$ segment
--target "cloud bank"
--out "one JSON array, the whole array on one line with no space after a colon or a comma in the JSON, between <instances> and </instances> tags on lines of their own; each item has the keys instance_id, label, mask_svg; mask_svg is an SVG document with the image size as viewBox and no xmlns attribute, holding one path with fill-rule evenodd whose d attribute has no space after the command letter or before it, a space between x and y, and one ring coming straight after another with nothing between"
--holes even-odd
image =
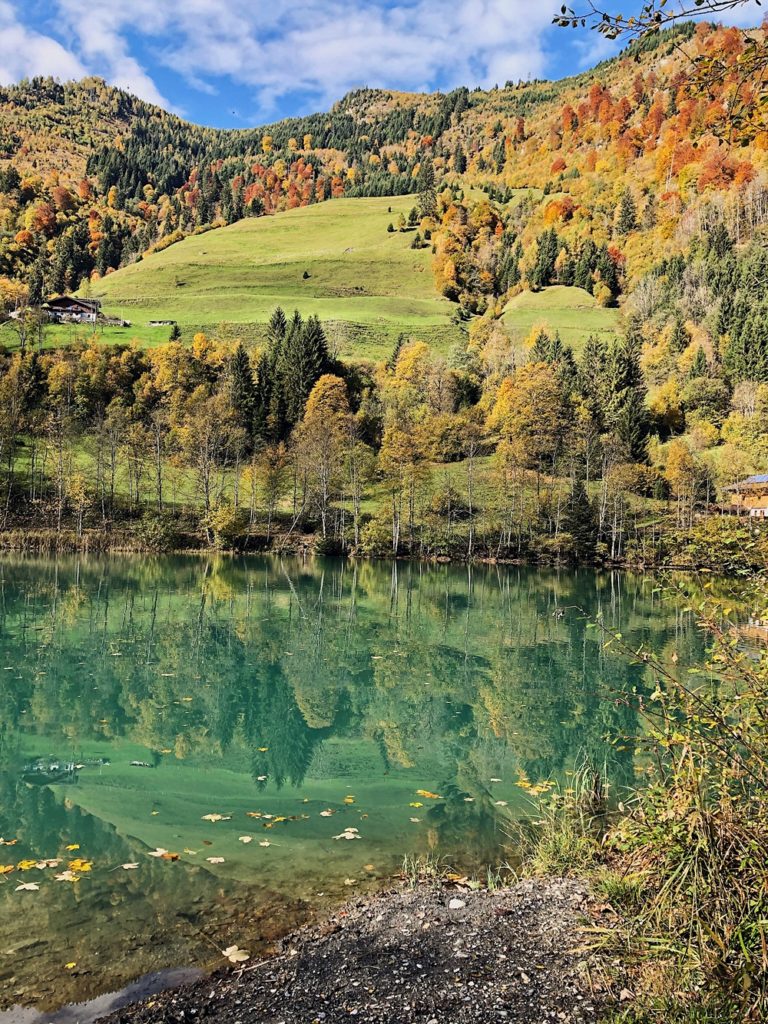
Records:
<instances>
[{"instance_id":1,"label":"cloud bank","mask_svg":"<svg viewBox=\"0 0 768 1024\"><path fill-rule=\"evenodd\" d=\"M487 86L546 74L554 50L571 48L575 65L589 64L596 41L592 36L566 40L551 24L554 0L383 0L358 0L354 6L343 0L175 0L44 0L0 0L0 82L9 83L26 75L49 74L64 79L95 73L151 102L176 111L156 82L174 80L174 93L225 95L235 87L251 99L250 121L264 120L286 104L312 110L324 108L352 88L366 86L407 90L449 89L461 84ZM757 20L760 8L751 3L731 14L727 21L744 25Z\"/></svg>"}]
</instances>

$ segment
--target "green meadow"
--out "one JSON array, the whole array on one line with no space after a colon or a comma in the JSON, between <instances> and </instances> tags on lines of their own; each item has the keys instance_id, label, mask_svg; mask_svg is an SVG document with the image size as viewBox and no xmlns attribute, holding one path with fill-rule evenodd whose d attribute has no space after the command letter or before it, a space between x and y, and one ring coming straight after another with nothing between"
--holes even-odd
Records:
<instances>
[{"instance_id":1,"label":"green meadow","mask_svg":"<svg viewBox=\"0 0 768 1024\"><path fill-rule=\"evenodd\" d=\"M460 336L460 329L453 321L455 307L436 292L431 266L431 249L410 249L415 232L387 232L388 223L397 224L399 214L407 215L415 201L413 196L388 198L340 199L267 217L243 220L233 225L188 238L111 275L92 287L92 296L102 300L104 313L131 321L132 328L121 330L121 337L156 342L147 336L149 320L177 320L186 341L197 329L257 339L276 305L321 317L337 355L358 358L378 358L388 354L399 332L423 339L445 352ZM158 341L167 340L168 328L164 328Z\"/></svg>"},{"instance_id":2,"label":"green meadow","mask_svg":"<svg viewBox=\"0 0 768 1024\"><path fill-rule=\"evenodd\" d=\"M576 355L580 354L588 335L593 334L609 342L621 332L622 318L619 309L599 307L592 295L582 289L557 285L537 292L523 291L508 303L502 316L502 322L509 332L520 341L526 338L534 328L544 328L550 333L558 332L564 343L572 346Z\"/></svg>"}]
</instances>

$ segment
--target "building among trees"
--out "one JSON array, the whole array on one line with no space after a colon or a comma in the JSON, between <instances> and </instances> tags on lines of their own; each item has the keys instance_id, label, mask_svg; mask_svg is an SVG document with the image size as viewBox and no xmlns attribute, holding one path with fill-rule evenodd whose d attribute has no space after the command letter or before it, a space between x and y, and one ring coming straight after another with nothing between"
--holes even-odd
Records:
<instances>
[{"instance_id":1,"label":"building among trees","mask_svg":"<svg viewBox=\"0 0 768 1024\"><path fill-rule=\"evenodd\" d=\"M749 477L727 488L731 495L731 505L736 511L747 514L751 517L768 519L768 474L757 474Z\"/></svg>"}]
</instances>

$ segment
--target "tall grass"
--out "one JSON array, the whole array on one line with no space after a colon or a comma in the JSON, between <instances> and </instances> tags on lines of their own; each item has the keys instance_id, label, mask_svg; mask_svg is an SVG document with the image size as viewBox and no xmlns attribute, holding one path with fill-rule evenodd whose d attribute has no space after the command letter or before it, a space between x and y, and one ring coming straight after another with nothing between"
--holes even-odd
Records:
<instances>
[{"instance_id":1,"label":"tall grass","mask_svg":"<svg viewBox=\"0 0 768 1024\"><path fill-rule=\"evenodd\" d=\"M622 915L622 926L613 932L638 994L634 1007L614 1013L613 1022L739 1022L768 1020L768 648L756 649L732 618L732 607L712 596L710 587L695 611L708 639L708 661L685 675L644 649L633 650L620 635L604 634L605 643L648 666L655 685L650 697L637 692L620 696L633 704L646 727L640 742L644 781L610 818L590 804L590 776L578 777L572 791L549 793L522 837L527 866L535 872L589 873ZM755 619L768 620L768 585L760 576L743 586L740 598Z\"/></svg>"}]
</instances>

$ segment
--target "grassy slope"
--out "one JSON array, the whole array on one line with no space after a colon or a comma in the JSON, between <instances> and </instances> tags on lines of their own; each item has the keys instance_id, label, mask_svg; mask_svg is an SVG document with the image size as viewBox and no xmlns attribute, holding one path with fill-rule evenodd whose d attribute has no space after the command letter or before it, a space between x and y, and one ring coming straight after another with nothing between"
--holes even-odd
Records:
<instances>
[{"instance_id":1,"label":"grassy slope","mask_svg":"<svg viewBox=\"0 0 768 1024\"><path fill-rule=\"evenodd\" d=\"M460 333L451 320L454 307L434 290L430 249L410 250L413 233L387 233L387 224L412 208L414 197L361 199L341 199L264 218L245 220L231 226L187 239L114 274L93 286L93 295L102 299L106 313L126 317L142 332L150 319L176 319L185 332L215 328L222 322L237 325L264 324L277 305L320 316L342 355L377 358L389 353L393 339L401 330L447 349Z\"/></svg>"},{"instance_id":2,"label":"grassy slope","mask_svg":"<svg viewBox=\"0 0 768 1024\"><path fill-rule=\"evenodd\" d=\"M507 329L522 340L536 327L543 327L551 333L558 330L564 343L571 345L578 356L588 336L594 334L609 342L621 330L622 318L619 309L608 309L598 306L592 296L582 289L562 286L553 286L537 292L523 291L508 303L502 317L502 321Z\"/></svg>"}]
</instances>

